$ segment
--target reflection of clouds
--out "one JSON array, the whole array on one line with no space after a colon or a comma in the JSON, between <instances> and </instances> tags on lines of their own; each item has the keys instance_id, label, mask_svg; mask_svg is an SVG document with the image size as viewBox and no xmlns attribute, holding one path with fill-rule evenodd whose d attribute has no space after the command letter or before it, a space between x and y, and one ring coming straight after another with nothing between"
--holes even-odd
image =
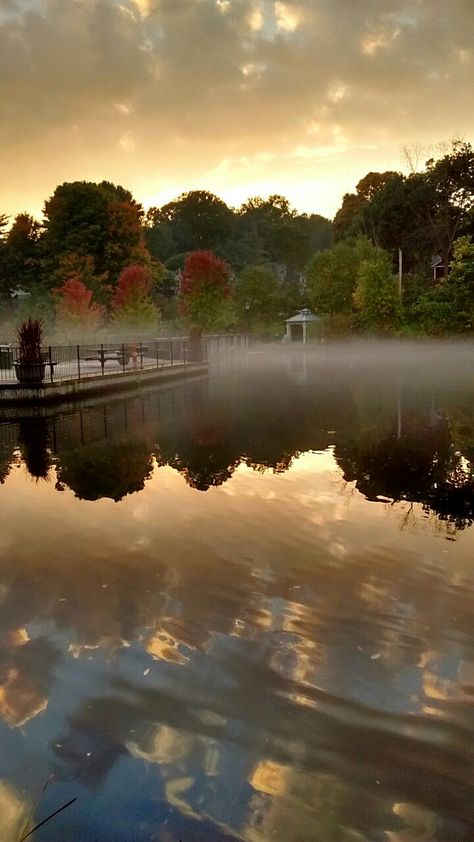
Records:
<instances>
[{"instance_id":1,"label":"reflection of clouds","mask_svg":"<svg viewBox=\"0 0 474 842\"><path fill-rule=\"evenodd\" d=\"M27 630L19 628L6 638L10 638L10 645L5 644L0 655L0 716L12 727L20 727L43 712L47 707L53 681L53 670L59 654L46 639L41 639L29 641Z\"/></svg>"},{"instance_id":2,"label":"reflection of clouds","mask_svg":"<svg viewBox=\"0 0 474 842\"><path fill-rule=\"evenodd\" d=\"M193 743L192 737L166 725L160 725L153 729L144 741L144 745L139 745L132 741L127 743L126 747L132 756L140 758L149 762L161 764L176 763L183 761L190 753L192 749Z\"/></svg>"},{"instance_id":3,"label":"reflection of clouds","mask_svg":"<svg viewBox=\"0 0 474 842\"><path fill-rule=\"evenodd\" d=\"M146 651L155 659L183 665L187 663L190 659L179 651L179 642L169 635L157 630L154 635L146 640L145 645Z\"/></svg>"},{"instance_id":4,"label":"reflection of clouds","mask_svg":"<svg viewBox=\"0 0 474 842\"><path fill-rule=\"evenodd\" d=\"M21 834L24 830L31 812L31 808L15 789L12 785L3 780L0 780L0 842L14 842L14 840L19 839Z\"/></svg>"},{"instance_id":5,"label":"reflection of clouds","mask_svg":"<svg viewBox=\"0 0 474 842\"><path fill-rule=\"evenodd\" d=\"M274 761L266 760L260 760L257 764L249 776L249 782L256 791L270 795L280 795L284 793L287 787L286 779L288 775L289 769Z\"/></svg>"},{"instance_id":6,"label":"reflection of clouds","mask_svg":"<svg viewBox=\"0 0 474 842\"><path fill-rule=\"evenodd\" d=\"M432 842L437 829L438 823L435 813L424 809L418 805L410 803L404 803L400 802L393 805L393 812L395 816L403 821L405 827L398 831L385 831L389 842Z\"/></svg>"},{"instance_id":7,"label":"reflection of clouds","mask_svg":"<svg viewBox=\"0 0 474 842\"><path fill-rule=\"evenodd\" d=\"M29 677L13 667L8 672L7 679L0 686L0 715L10 726L17 727L21 726L45 710L49 701L41 695Z\"/></svg>"},{"instance_id":8,"label":"reflection of clouds","mask_svg":"<svg viewBox=\"0 0 474 842\"><path fill-rule=\"evenodd\" d=\"M256 794L250 802L242 835L251 842L265 842L270 839L280 842L286 842L291 839L301 842L312 842L316 839L344 842L365 842L366 837L356 831L354 827L345 827L349 792L337 777L329 774L304 771L270 759L261 759L251 771L248 780Z\"/></svg>"}]
</instances>

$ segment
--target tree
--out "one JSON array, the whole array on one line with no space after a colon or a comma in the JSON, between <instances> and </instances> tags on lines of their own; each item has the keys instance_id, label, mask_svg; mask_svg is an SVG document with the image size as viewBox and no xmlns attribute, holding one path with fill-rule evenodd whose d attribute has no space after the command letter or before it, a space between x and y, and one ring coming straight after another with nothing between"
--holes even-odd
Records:
<instances>
[{"instance_id":1,"label":"tree","mask_svg":"<svg viewBox=\"0 0 474 842\"><path fill-rule=\"evenodd\" d=\"M192 335L199 337L203 332L227 327L231 319L231 313L229 305L231 296L230 279L230 267L211 251L199 250L187 255L181 280L181 286L179 298L179 309Z\"/></svg>"},{"instance_id":2,"label":"tree","mask_svg":"<svg viewBox=\"0 0 474 842\"><path fill-rule=\"evenodd\" d=\"M118 326L135 330L156 328L160 318L160 312L151 299L152 276L150 270L140 265L130 265L121 272L115 293L112 299L113 322Z\"/></svg>"},{"instance_id":3,"label":"tree","mask_svg":"<svg viewBox=\"0 0 474 842\"><path fill-rule=\"evenodd\" d=\"M141 206L130 199L122 200L113 197L107 204L107 226L104 253L104 268L108 271L111 278L116 278L122 269L131 264L150 265L150 254L146 246L143 232L142 223L143 212Z\"/></svg>"},{"instance_id":4,"label":"tree","mask_svg":"<svg viewBox=\"0 0 474 842\"><path fill-rule=\"evenodd\" d=\"M146 480L150 478L153 468L151 446L146 440L127 436L121 436L113 439L89 444L61 453L57 461L57 472L58 482L71 488L78 499L89 500L96 500L106 497L118 502L127 495L141 491L144 487Z\"/></svg>"},{"instance_id":5,"label":"tree","mask_svg":"<svg viewBox=\"0 0 474 842\"><path fill-rule=\"evenodd\" d=\"M88 256L92 258L95 272L100 275L107 271L112 282L123 267L133 262L146 262L150 259L145 247L141 227L143 212L141 206L134 201L132 195L122 187L106 182L97 183L81 181L58 185L53 195L45 204L45 230L43 241L45 256L45 269L51 274L56 270L59 263L67 254L75 254L82 257Z\"/></svg>"},{"instance_id":6,"label":"tree","mask_svg":"<svg viewBox=\"0 0 474 842\"><path fill-rule=\"evenodd\" d=\"M353 308L353 295L356 287L357 275L361 262L374 254L375 249L367 239L361 238L354 242L338 242L332 248L321 251L314 255L309 262L305 272L307 291L311 305L315 311L323 315L349 314Z\"/></svg>"},{"instance_id":7,"label":"tree","mask_svg":"<svg viewBox=\"0 0 474 842\"><path fill-rule=\"evenodd\" d=\"M432 334L465 332L472 329L474 322L474 243L470 237L465 236L457 239L453 247L453 257L450 274L424 295L414 309L414 314L419 320L424 331Z\"/></svg>"},{"instance_id":8,"label":"tree","mask_svg":"<svg viewBox=\"0 0 474 842\"><path fill-rule=\"evenodd\" d=\"M344 194L342 206L336 214L334 221L334 231L336 240L363 235L371 239L376 244L375 234L370 216L367 212L370 204L381 190L398 174L392 171L387 171L383 173L370 172L359 181L356 187L356 193Z\"/></svg>"},{"instance_id":9,"label":"tree","mask_svg":"<svg viewBox=\"0 0 474 842\"><path fill-rule=\"evenodd\" d=\"M237 314L246 329L254 329L259 325L270 324L277 319L281 305L281 289L277 278L271 270L263 266L248 266L237 278L234 291L234 298Z\"/></svg>"},{"instance_id":10,"label":"tree","mask_svg":"<svg viewBox=\"0 0 474 842\"><path fill-rule=\"evenodd\" d=\"M40 258L39 243L41 226L29 213L21 213L16 216L12 226L6 237L5 246L5 259L13 286L19 286L29 289L34 283L39 281L40 269Z\"/></svg>"},{"instance_id":11,"label":"tree","mask_svg":"<svg viewBox=\"0 0 474 842\"><path fill-rule=\"evenodd\" d=\"M94 259L89 255L81 255L74 253L65 253L60 259L58 267L50 276L50 282L54 281L55 285L60 286L71 278L79 279L88 289L92 291L94 299L97 303L107 305L113 288L107 283L108 273L97 274L94 265Z\"/></svg>"},{"instance_id":12,"label":"tree","mask_svg":"<svg viewBox=\"0 0 474 842\"><path fill-rule=\"evenodd\" d=\"M153 221L152 229L157 227L163 229L162 237L171 239L177 253L200 249L217 249L228 239L232 230L233 212L220 198L209 192L201 190L196 190L183 194L160 209L149 209L148 218Z\"/></svg>"},{"instance_id":13,"label":"tree","mask_svg":"<svg viewBox=\"0 0 474 842\"><path fill-rule=\"evenodd\" d=\"M366 328L378 331L386 331L396 326L399 316L399 305L396 281L389 256L382 249L377 249L377 253L372 255L370 259L363 260L357 274L357 284L354 296L354 303L358 312L359 321Z\"/></svg>"},{"instance_id":14,"label":"tree","mask_svg":"<svg viewBox=\"0 0 474 842\"><path fill-rule=\"evenodd\" d=\"M56 319L61 328L69 332L76 332L80 330L91 331L98 329L103 323L105 316L105 308L101 305L92 301L93 293L82 282L79 277L72 276L59 288L54 290L55 298Z\"/></svg>"},{"instance_id":15,"label":"tree","mask_svg":"<svg viewBox=\"0 0 474 842\"><path fill-rule=\"evenodd\" d=\"M431 159L427 161L424 178L429 190L430 201L425 203L424 218L432 234L434 246L441 255L446 275L451 258L454 242L461 232L469 219L469 214L474 210L474 151L470 143L455 139L448 150L439 160Z\"/></svg>"}]
</instances>

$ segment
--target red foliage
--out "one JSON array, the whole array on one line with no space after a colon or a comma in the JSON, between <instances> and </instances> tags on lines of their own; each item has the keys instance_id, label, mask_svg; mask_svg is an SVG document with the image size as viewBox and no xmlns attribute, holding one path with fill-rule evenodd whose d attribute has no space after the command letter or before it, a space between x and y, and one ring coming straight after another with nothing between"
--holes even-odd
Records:
<instances>
[{"instance_id":1,"label":"red foliage","mask_svg":"<svg viewBox=\"0 0 474 842\"><path fill-rule=\"evenodd\" d=\"M58 289L54 290L56 297L55 305L57 317L68 320L74 319L81 322L85 325L89 325L93 326L99 324L105 316L105 309L102 305L92 302L93 292L87 288L77 275L68 278Z\"/></svg>"},{"instance_id":2,"label":"red foliage","mask_svg":"<svg viewBox=\"0 0 474 842\"><path fill-rule=\"evenodd\" d=\"M212 252L204 250L198 250L189 254L185 260L184 269L181 279L181 294L184 298L206 290L213 290L224 298L230 297L231 293L230 282L230 267Z\"/></svg>"},{"instance_id":3,"label":"red foliage","mask_svg":"<svg viewBox=\"0 0 474 842\"><path fill-rule=\"evenodd\" d=\"M151 278L150 273L145 267L138 265L130 265L123 270L118 279L118 284L112 300L112 309L117 310L131 306L147 298L151 291Z\"/></svg>"}]
</instances>

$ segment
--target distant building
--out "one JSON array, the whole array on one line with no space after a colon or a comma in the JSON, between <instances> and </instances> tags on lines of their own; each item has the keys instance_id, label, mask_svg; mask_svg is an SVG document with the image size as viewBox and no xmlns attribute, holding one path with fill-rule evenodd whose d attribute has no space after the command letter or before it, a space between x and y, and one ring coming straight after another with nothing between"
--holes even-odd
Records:
<instances>
[{"instance_id":1,"label":"distant building","mask_svg":"<svg viewBox=\"0 0 474 842\"><path fill-rule=\"evenodd\" d=\"M433 272L433 278L435 281L445 276L445 272L444 261L440 255L433 255L431 259L431 268Z\"/></svg>"}]
</instances>

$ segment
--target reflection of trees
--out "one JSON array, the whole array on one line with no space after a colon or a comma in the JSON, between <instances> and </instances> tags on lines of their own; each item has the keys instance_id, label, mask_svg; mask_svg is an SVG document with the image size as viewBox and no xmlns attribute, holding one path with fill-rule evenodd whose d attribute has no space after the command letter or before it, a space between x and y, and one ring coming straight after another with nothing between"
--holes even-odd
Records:
<instances>
[{"instance_id":1,"label":"reflection of trees","mask_svg":"<svg viewBox=\"0 0 474 842\"><path fill-rule=\"evenodd\" d=\"M22 418L19 422L19 426L18 441L21 453L28 471L31 476L36 479L48 480L52 460L50 449L48 425L45 419L41 417L35 418Z\"/></svg>"},{"instance_id":2,"label":"reflection of trees","mask_svg":"<svg viewBox=\"0 0 474 842\"><path fill-rule=\"evenodd\" d=\"M257 471L272 470L279 473L288 470L294 457L305 450L326 448L329 442L326 432L320 430L318 420L320 406L316 407L313 398L289 381L278 379L277 383L265 376L261 376L236 380L232 378L207 395L198 386L189 395L186 414L167 432L160 431L158 441L159 461L172 466L182 473L189 485L200 490L206 490L211 486L221 485L230 478L239 464L243 462Z\"/></svg>"},{"instance_id":3,"label":"reflection of trees","mask_svg":"<svg viewBox=\"0 0 474 842\"><path fill-rule=\"evenodd\" d=\"M433 417L430 423L422 416L408 419L402 436L398 437L394 427L385 430L381 436L368 435L356 428L349 439L336 440L335 457L344 474L344 479L355 483L359 491L371 501L385 497L397 502L402 500L421 503L426 510L432 509L441 519L454 523L457 529L461 529L474 522L474 478L471 465L466 467L461 454L453 445L448 421L440 416Z\"/></svg>"},{"instance_id":4,"label":"reflection of trees","mask_svg":"<svg viewBox=\"0 0 474 842\"><path fill-rule=\"evenodd\" d=\"M372 501L381 498L418 503L460 529L474 521L474 443L471 392L458 384L451 390L444 384L436 384L438 410L434 411L432 399L435 389L432 381L412 392L409 379L403 390L401 375L384 377L378 369L356 371L339 366L328 370L307 365L302 378L285 369L227 372L216 380L199 381L146 397L99 406L49 421L42 419L21 419L18 437L25 462L33 477L47 477L51 461L49 449L50 441L58 442L58 490L68 484L81 499L94 500L104 497L119 501L127 494L142 490L151 473L153 452L160 464L169 465L181 473L191 487L202 491L227 482L242 463L257 471L285 472L300 453L335 446L335 456L346 480L355 482L359 491ZM4 440L5 465L0 480L6 476L12 444Z\"/></svg>"},{"instance_id":5,"label":"reflection of trees","mask_svg":"<svg viewBox=\"0 0 474 842\"><path fill-rule=\"evenodd\" d=\"M122 436L111 440L104 440L62 453L58 459L57 475L59 483L69 486L81 500L97 500L104 497L118 501L128 494L140 491L144 488L145 480L150 478L152 471L152 463L151 448L148 442L139 438Z\"/></svg>"}]
</instances>

